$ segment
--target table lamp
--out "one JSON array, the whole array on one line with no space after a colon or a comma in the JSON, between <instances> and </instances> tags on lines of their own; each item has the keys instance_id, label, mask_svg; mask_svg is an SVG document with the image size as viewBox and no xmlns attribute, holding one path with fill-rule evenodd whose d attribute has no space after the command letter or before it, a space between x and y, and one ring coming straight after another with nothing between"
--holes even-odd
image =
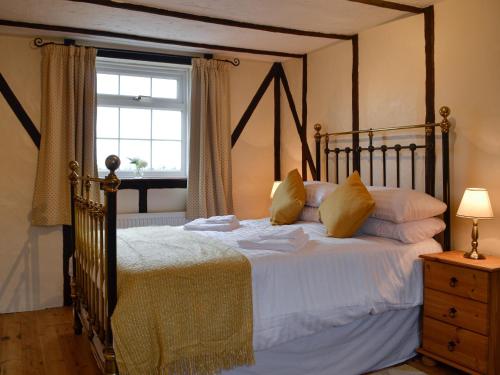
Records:
<instances>
[{"instance_id":1,"label":"table lamp","mask_svg":"<svg viewBox=\"0 0 500 375\"><path fill-rule=\"evenodd\" d=\"M473 220L471 250L463 255L465 258L476 259L485 259L484 255L478 253L478 219L490 219L494 217L489 195L487 190L483 188L466 188L456 215L459 217L469 218Z\"/></svg>"},{"instance_id":2,"label":"table lamp","mask_svg":"<svg viewBox=\"0 0 500 375\"><path fill-rule=\"evenodd\" d=\"M276 190L281 183L283 181L275 181L272 188L270 198L272 199Z\"/></svg>"}]
</instances>

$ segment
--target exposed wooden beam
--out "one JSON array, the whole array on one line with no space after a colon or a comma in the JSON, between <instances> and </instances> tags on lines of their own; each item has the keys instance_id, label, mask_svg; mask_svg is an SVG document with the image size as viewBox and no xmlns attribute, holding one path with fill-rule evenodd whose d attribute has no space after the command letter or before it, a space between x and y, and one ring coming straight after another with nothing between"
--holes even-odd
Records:
<instances>
[{"instance_id":1,"label":"exposed wooden beam","mask_svg":"<svg viewBox=\"0 0 500 375\"><path fill-rule=\"evenodd\" d=\"M280 77L279 71L274 65L274 175L275 181L281 180L281 100Z\"/></svg>"},{"instance_id":2,"label":"exposed wooden beam","mask_svg":"<svg viewBox=\"0 0 500 375\"><path fill-rule=\"evenodd\" d=\"M303 132L302 127L291 92L287 78L281 63L276 63L278 69L280 74L281 82L285 91L285 92L296 128L301 141L302 145L305 145L305 156L310 169L313 180L317 179L316 169L307 141L307 137L305 137Z\"/></svg>"},{"instance_id":3,"label":"exposed wooden beam","mask_svg":"<svg viewBox=\"0 0 500 375\"><path fill-rule=\"evenodd\" d=\"M10 107L32 140L35 145L39 149L40 147L41 139L41 135L40 133L27 113L4 78L0 72L0 92L3 96Z\"/></svg>"},{"instance_id":4,"label":"exposed wooden beam","mask_svg":"<svg viewBox=\"0 0 500 375\"><path fill-rule=\"evenodd\" d=\"M0 26L4 26L22 28L53 31L105 37L154 43L169 45L173 45L213 50L217 50L244 53L275 56L283 57L302 58L302 54L265 50L244 48L240 47L226 46L168 39L159 38L132 34L128 34L102 30L81 28L75 27L25 22L15 21L0 19Z\"/></svg>"},{"instance_id":5,"label":"exposed wooden beam","mask_svg":"<svg viewBox=\"0 0 500 375\"><path fill-rule=\"evenodd\" d=\"M195 21L226 26L250 29L278 33L322 38L348 40L352 36L333 33L326 33L275 26L251 23L222 18L199 15L184 12L176 11L144 5L124 2L117 2L109 0L68 0L75 2L91 4L126 10L176 18Z\"/></svg>"},{"instance_id":6,"label":"exposed wooden beam","mask_svg":"<svg viewBox=\"0 0 500 375\"><path fill-rule=\"evenodd\" d=\"M307 85L308 87L307 74L308 69L307 66L307 54L305 54L302 59L302 127L303 137L307 139ZM306 149L306 145L302 144L302 176L304 181L308 180L307 179L307 172Z\"/></svg>"},{"instance_id":7,"label":"exposed wooden beam","mask_svg":"<svg viewBox=\"0 0 500 375\"><path fill-rule=\"evenodd\" d=\"M352 40L352 130L354 131L359 130L359 47L358 34ZM359 146L359 134L352 134L353 154L353 169L360 171L361 164L360 161L360 154L357 150Z\"/></svg>"},{"instance_id":8,"label":"exposed wooden beam","mask_svg":"<svg viewBox=\"0 0 500 375\"><path fill-rule=\"evenodd\" d=\"M435 77L434 54L434 14L433 7L428 7L424 13L425 51L425 65L426 71L425 92L426 114L425 123L435 123ZM435 151L433 146L426 149L426 193L433 195L435 194L435 174L434 170L435 160ZM433 127L429 133L426 132L426 144L435 143L435 130Z\"/></svg>"},{"instance_id":9,"label":"exposed wooden beam","mask_svg":"<svg viewBox=\"0 0 500 375\"><path fill-rule=\"evenodd\" d=\"M406 12L415 13L419 14L424 12L424 8L421 8L404 4L402 4L390 1L382 0L348 0L350 1L378 7L401 11Z\"/></svg>"},{"instance_id":10,"label":"exposed wooden beam","mask_svg":"<svg viewBox=\"0 0 500 375\"><path fill-rule=\"evenodd\" d=\"M274 76L276 67L276 62L271 68L265 77L251 101L234 130L233 130L231 138L232 143L232 147L234 147L250 118L270 84Z\"/></svg>"}]
</instances>

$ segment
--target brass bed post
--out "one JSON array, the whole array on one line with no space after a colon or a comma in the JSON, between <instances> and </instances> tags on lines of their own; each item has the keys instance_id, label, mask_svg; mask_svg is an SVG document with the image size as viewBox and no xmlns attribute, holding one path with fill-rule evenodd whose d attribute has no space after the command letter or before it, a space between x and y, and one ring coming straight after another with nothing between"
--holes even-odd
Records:
<instances>
[{"instance_id":1,"label":"brass bed post","mask_svg":"<svg viewBox=\"0 0 500 375\"><path fill-rule=\"evenodd\" d=\"M111 319L117 300L117 252L116 229L116 197L120 181L114 172L120 167L120 158L115 155L111 155L106 158L105 165L109 169L109 173L102 184L102 188L105 194L105 205L106 209L105 224L105 234L106 254L105 275L107 295L107 309L105 319L105 341L103 353L104 357L104 371L106 375L113 375L117 374L117 370L113 345L113 338L111 326Z\"/></svg>"},{"instance_id":2,"label":"brass bed post","mask_svg":"<svg viewBox=\"0 0 500 375\"><path fill-rule=\"evenodd\" d=\"M71 161L69 165L71 172L69 176L70 182L71 223L72 261L71 292L71 296L73 304L73 327L75 335L80 335L82 332L82 324L79 318L79 302L77 286L77 261L75 255L77 237L76 239L76 223L75 200L75 192L78 186L79 177L78 176L79 164L75 161Z\"/></svg>"},{"instance_id":3,"label":"brass bed post","mask_svg":"<svg viewBox=\"0 0 500 375\"><path fill-rule=\"evenodd\" d=\"M441 107L439 112L442 117L440 124L442 139L442 162L443 196L443 202L447 204L447 209L443 215L444 220L446 224L446 228L444 234L444 250L451 250L451 237L450 196L450 179L449 156L449 132L450 124L448 118L451 112L448 106Z\"/></svg>"}]
</instances>

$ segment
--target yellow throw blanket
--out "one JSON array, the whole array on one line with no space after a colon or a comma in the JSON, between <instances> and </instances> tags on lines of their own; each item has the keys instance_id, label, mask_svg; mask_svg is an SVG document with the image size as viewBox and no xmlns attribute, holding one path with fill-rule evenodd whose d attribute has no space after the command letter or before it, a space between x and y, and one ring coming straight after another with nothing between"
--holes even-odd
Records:
<instances>
[{"instance_id":1,"label":"yellow throw blanket","mask_svg":"<svg viewBox=\"0 0 500 375\"><path fill-rule=\"evenodd\" d=\"M118 302L112 318L115 352L120 375L162 375L215 374L222 370L254 363L252 340L253 339L251 265L244 256L220 242L179 228L167 227L145 227L120 230L118 234Z\"/></svg>"}]
</instances>

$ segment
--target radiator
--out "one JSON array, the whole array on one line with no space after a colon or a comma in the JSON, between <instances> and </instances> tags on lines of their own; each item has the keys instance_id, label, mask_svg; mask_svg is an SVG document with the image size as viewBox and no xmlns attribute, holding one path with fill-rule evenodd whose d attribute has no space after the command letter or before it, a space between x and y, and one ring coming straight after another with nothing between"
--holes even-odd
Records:
<instances>
[{"instance_id":1,"label":"radiator","mask_svg":"<svg viewBox=\"0 0 500 375\"><path fill-rule=\"evenodd\" d=\"M124 228L146 226L157 226L164 225L177 226L184 225L187 221L185 217L185 212L166 212L162 213L145 213L123 214L117 214L117 228Z\"/></svg>"}]
</instances>

